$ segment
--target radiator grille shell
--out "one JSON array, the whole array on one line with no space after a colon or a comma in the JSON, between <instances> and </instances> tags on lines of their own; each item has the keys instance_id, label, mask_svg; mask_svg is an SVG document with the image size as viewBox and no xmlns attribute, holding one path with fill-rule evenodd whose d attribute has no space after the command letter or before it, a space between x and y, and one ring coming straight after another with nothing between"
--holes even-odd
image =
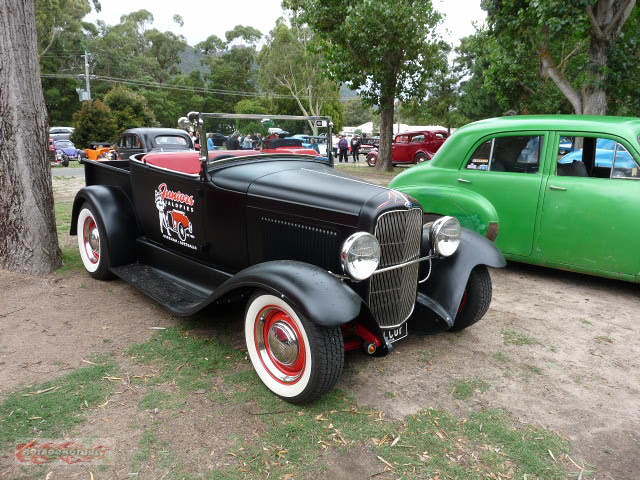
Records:
<instances>
[{"instance_id":1,"label":"radiator grille shell","mask_svg":"<svg viewBox=\"0 0 640 480\"><path fill-rule=\"evenodd\" d=\"M415 304L419 271L419 262L404 267L372 275L370 280L368 300L369 306L380 327L385 328L394 328L405 322L413 311ZM375 228L375 234L381 246L381 258L379 269L400 264L419 258L422 234L422 210L418 208L413 208L408 210L397 210L386 212L379 216Z\"/></svg>"}]
</instances>

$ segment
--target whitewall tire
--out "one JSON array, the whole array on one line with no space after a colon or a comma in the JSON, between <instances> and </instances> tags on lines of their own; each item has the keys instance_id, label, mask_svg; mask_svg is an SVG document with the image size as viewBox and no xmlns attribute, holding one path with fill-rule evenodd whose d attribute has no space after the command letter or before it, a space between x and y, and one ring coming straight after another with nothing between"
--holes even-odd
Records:
<instances>
[{"instance_id":1,"label":"whitewall tire","mask_svg":"<svg viewBox=\"0 0 640 480\"><path fill-rule=\"evenodd\" d=\"M78 215L77 224L77 230L78 246L81 260L85 268L90 275L99 279L108 279L113 277L109 269L109 259L108 250L106 244L106 235L101 219L95 212L88 203L84 203Z\"/></svg>"},{"instance_id":2,"label":"whitewall tire","mask_svg":"<svg viewBox=\"0 0 640 480\"><path fill-rule=\"evenodd\" d=\"M314 400L333 388L341 374L344 361L344 346L340 327L320 327L298 314L294 308L281 298L264 292L259 292L250 299L245 314L245 338L250 359L257 374L266 387L281 398L292 403L302 403Z\"/></svg>"}]
</instances>

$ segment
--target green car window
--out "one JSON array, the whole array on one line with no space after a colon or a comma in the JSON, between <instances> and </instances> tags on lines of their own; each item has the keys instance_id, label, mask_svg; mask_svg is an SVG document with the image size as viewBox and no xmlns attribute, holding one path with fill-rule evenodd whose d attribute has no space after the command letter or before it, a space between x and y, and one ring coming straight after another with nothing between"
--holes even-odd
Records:
<instances>
[{"instance_id":1,"label":"green car window","mask_svg":"<svg viewBox=\"0 0 640 480\"><path fill-rule=\"evenodd\" d=\"M558 151L557 170L557 176L567 176L604 179L613 178L625 178L636 179L640 178L640 169L632 154L621 144L612 139L586 136L582 137L561 137Z\"/></svg>"},{"instance_id":2,"label":"green car window","mask_svg":"<svg viewBox=\"0 0 640 480\"><path fill-rule=\"evenodd\" d=\"M624 146L616 142L616 152L614 158L613 170L611 176L614 178L623 178L640 179L640 169L636 161Z\"/></svg>"},{"instance_id":3,"label":"green car window","mask_svg":"<svg viewBox=\"0 0 640 480\"><path fill-rule=\"evenodd\" d=\"M467 169L517 173L537 173L539 169L540 149L542 142L540 136L508 136L504 137L498 137L484 143L478 147L467 164Z\"/></svg>"}]
</instances>

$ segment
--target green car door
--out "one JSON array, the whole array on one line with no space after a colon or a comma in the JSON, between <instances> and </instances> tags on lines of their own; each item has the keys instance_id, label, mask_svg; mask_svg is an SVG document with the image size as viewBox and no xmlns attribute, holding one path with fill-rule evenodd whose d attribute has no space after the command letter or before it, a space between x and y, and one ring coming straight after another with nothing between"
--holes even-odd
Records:
<instances>
[{"instance_id":1,"label":"green car door","mask_svg":"<svg viewBox=\"0 0 640 480\"><path fill-rule=\"evenodd\" d=\"M501 133L482 138L471 150L472 154L465 159L457 173L457 182L460 188L472 191L487 199L497 211L500 231L496 243L503 253L512 256L526 257L532 252L533 240L538 204L543 178L544 152L548 134L542 131L522 131L520 132Z\"/></svg>"},{"instance_id":2,"label":"green car door","mask_svg":"<svg viewBox=\"0 0 640 480\"><path fill-rule=\"evenodd\" d=\"M640 270L640 257L638 246L640 235L640 168L638 164L639 155L626 141L613 135L573 132L554 133L552 140L557 161L550 162L549 173L545 186L534 255L544 263L560 266L565 268L633 280Z\"/></svg>"}]
</instances>

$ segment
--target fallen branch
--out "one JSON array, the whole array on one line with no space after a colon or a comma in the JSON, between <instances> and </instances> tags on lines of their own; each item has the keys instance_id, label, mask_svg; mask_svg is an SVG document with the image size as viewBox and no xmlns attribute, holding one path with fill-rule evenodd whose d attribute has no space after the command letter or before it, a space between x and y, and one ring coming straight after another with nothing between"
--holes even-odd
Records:
<instances>
[{"instance_id":1,"label":"fallen branch","mask_svg":"<svg viewBox=\"0 0 640 480\"><path fill-rule=\"evenodd\" d=\"M42 394L45 393L54 391L60 388L60 386L53 386L55 387L50 387L45 389L27 393L22 395L24 397Z\"/></svg>"},{"instance_id":2,"label":"fallen branch","mask_svg":"<svg viewBox=\"0 0 640 480\"><path fill-rule=\"evenodd\" d=\"M282 411L264 412L258 412L256 413L250 412L251 415L257 415L255 416L262 415L268 415L277 414L290 413L294 411L292 410L280 410Z\"/></svg>"},{"instance_id":3,"label":"fallen branch","mask_svg":"<svg viewBox=\"0 0 640 480\"><path fill-rule=\"evenodd\" d=\"M392 469L395 469L395 467L390 463L380 456L378 454L377 458L386 465Z\"/></svg>"},{"instance_id":4,"label":"fallen branch","mask_svg":"<svg viewBox=\"0 0 640 480\"><path fill-rule=\"evenodd\" d=\"M26 307L23 306L23 307L17 309L6 313L4 314L0 314L0 318L3 318L8 316L12 314L20 311L25 309Z\"/></svg>"}]
</instances>

